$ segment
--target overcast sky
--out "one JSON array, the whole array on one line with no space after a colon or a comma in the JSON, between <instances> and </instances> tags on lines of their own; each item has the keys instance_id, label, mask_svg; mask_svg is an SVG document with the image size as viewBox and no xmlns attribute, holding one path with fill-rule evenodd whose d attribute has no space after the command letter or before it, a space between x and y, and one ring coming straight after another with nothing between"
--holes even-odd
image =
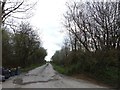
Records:
<instances>
[{"instance_id":1,"label":"overcast sky","mask_svg":"<svg viewBox=\"0 0 120 90\"><path fill-rule=\"evenodd\" d=\"M39 30L38 33L42 33L40 35L42 39L43 43L43 47L48 50L47 51L48 55L47 54L46 60L49 61L52 56L55 52L56 50L60 50L62 45L62 43L64 39L65 34L66 33L60 32L64 30L63 27L62 23L63 19L63 15L66 11L66 7L65 3L69 0L39 0L38 5L37 3L36 9L34 13L34 15L31 19L31 24L36 27L40 29Z\"/></svg>"},{"instance_id":2,"label":"overcast sky","mask_svg":"<svg viewBox=\"0 0 120 90\"><path fill-rule=\"evenodd\" d=\"M64 31L64 28L62 24L63 20L63 15L66 11L67 8L65 4L67 3L65 2L81 1L81 2L86 0L38 0L38 1L35 12L34 11L34 16L30 19L30 23L34 26L38 28L39 30L38 32L43 42L43 47L48 50L47 51L48 55L47 54L46 60L49 61L51 57L52 57L56 50L60 50L65 36L65 32L61 33L61 31ZM87 0L85 1L89 1L91 0Z\"/></svg>"},{"instance_id":3,"label":"overcast sky","mask_svg":"<svg viewBox=\"0 0 120 90\"><path fill-rule=\"evenodd\" d=\"M62 46L63 41L65 36L64 28L62 24L63 20L63 15L66 11L67 8L65 4L67 3L65 2L81 1L81 2L84 1L92 1L90 0L38 0L38 2L35 9L34 14L34 16L30 19L30 23L34 26L38 28L39 30L37 31L40 36L42 41L43 41L43 47L48 50L47 51L48 55L47 54L46 60L49 61L55 52L56 50L60 50ZM105 1L107 0L103 0ZM114 1L116 0L112 0Z\"/></svg>"}]
</instances>

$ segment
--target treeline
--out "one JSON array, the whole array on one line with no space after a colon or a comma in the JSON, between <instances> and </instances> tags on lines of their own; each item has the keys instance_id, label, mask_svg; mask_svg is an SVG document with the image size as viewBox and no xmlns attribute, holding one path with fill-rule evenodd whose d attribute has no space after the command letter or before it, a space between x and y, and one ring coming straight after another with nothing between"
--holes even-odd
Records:
<instances>
[{"instance_id":1,"label":"treeline","mask_svg":"<svg viewBox=\"0 0 120 90\"><path fill-rule=\"evenodd\" d=\"M47 54L46 50L42 47L42 43L39 37L32 26L28 23L21 23L16 29L14 33L13 34L10 30L12 29L7 28L3 29L2 32L2 65L3 67L12 68L17 67L19 66L23 68L28 67L31 65L37 64L41 64L45 62L45 57Z\"/></svg>"},{"instance_id":2,"label":"treeline","mask_svg":"<svg viewBox=\"0 0 120 90\"><path fill-rule=\"evenodd\" d=\"M65 70L60 70L63 72L62 73L70 75L75 74L80 74L80 73L88 75L96 79L117 87L118 86L119 88L120 82L120 2L114 2L110 1L106 2L94 2L90 1L92 2L83 2L85 3L78 2L70 3L72 4L67 3L68 10L64 16L65 18L65 29L68 33L68 35L64 42L64 45L61 50L55 52L55 53L52 57L52 62L57 65L64 69Z\"/></svg>"}]
</instances>

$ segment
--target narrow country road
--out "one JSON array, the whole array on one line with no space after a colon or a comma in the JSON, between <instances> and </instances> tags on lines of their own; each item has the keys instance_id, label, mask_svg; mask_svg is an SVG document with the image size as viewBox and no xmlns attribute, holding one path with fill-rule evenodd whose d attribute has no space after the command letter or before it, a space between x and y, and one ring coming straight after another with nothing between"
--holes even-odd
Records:
<instances>
[{"instance_id":1,"label":"narrow country road","mask_svg":"<svg viewBox=\"0 0 120 90\"><path fill-rule=\"evenodd\" d=\"M53 69L52 65L50 64L46 64L42 66L37 68L30 71L26 74L22 74L18 76L12 77L6 81L2 83L2 88L106 88L98 85L92 84L92 83L87 81L74 79L66 76L60 75L54 70Z\"/></svg>"}]
</instances>

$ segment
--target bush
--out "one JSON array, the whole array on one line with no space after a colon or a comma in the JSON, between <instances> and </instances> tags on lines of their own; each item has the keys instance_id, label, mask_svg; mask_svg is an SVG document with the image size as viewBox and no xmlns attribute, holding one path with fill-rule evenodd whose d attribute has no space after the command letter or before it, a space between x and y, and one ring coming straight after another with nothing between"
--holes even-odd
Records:
<instances>
[{"instance_id":1,"label":"bush","mask_svg":"<svg viewBox=\"0 0 120 90\"><path fill-rule=\"evenodd\" d=\"M111 85L116 86L118 82L120 76L118 74L119 59L119 55L120 51L113 49L106 51L101 50L103 51L90 52L74 51L70 51L66 58L62 57L64 59L60 62L65 64L61 65L63 64L57 63L58 66L60 66L59 69L58 69L61 73L69 75L84 73L89 75L98 80L108 84ZM62 65L62 68L61 66Z\"/></svg>"}]
</instances>

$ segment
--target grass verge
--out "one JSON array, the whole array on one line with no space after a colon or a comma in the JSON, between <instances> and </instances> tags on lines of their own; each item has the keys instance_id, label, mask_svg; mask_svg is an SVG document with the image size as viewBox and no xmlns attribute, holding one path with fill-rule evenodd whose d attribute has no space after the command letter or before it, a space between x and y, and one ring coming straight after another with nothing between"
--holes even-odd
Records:
<instances>
[{"instance_id":1,"label":"grass verge","mask_svg":"<svg viewBox=\"0 0 120 90\"><path fill-rule=\"evenodd\" d=\"M105 86L112 88L117 88L118 86L118 84L120 81L118 81L118 77L119 78L117 74L118 71L114 68L109 68L102 73L97 75L91 74L93 73L85 72L77 73L76 70L74 70L73 66L69 66L69 69L68 67L64 67L59 65L57 65L53 63L52 64L54 69L60 73L66 75L68 75L78 79L88 80L89 81L100 85ZM79 71L78 68L77 70Z\"/></svg>"},{"instance_id":2,"label":"grass verge","mask_svg":"<svg viewBox=\"0 0 120 90\"><path fill-rule=\"evenodd\" d=\"M59 73L67 75L67 72L65 68L61 66L57 65L53 63L51 63L53 66L54 70L58 71Z\"/></svg>"},{"instance_id":3,"label":"grass verge","mask_svg":"<svg viewBox=\"0 0 120 90\"><path fill-rule=\"evenodd\" d=\"M27 72L40 66L44 65L46 63L41 63L43 64L33 64L27 67L23 68L21 68L21 72Z\"/></svg>"}]
</instances>

